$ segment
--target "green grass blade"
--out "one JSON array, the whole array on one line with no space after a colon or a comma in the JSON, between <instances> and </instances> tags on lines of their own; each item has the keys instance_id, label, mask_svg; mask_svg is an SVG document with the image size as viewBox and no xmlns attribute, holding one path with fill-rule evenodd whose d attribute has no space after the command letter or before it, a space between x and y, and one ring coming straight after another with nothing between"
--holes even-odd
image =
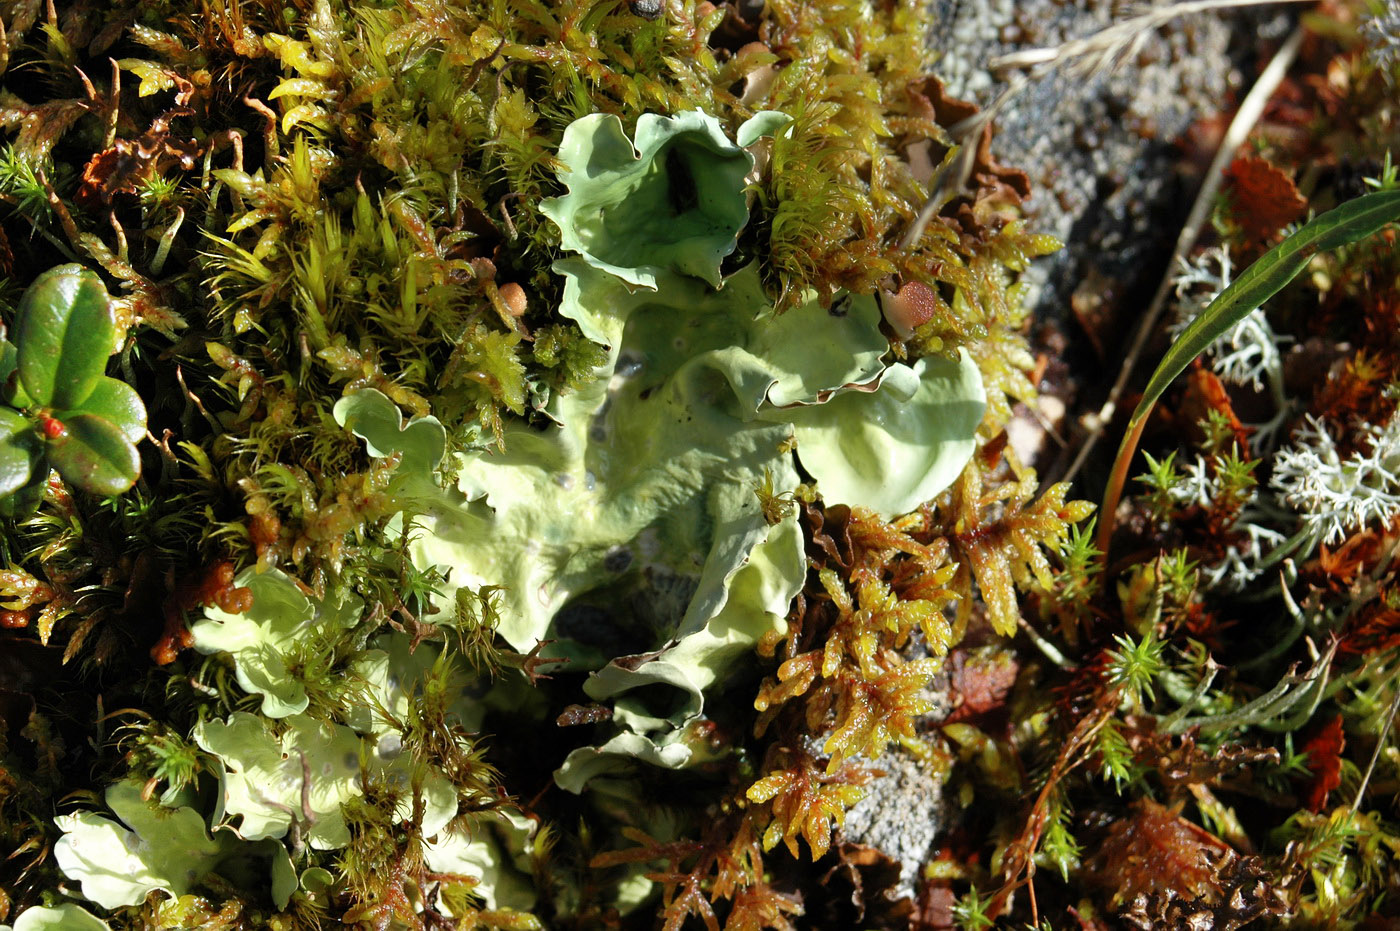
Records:
<instances>
[{"instance_id":1,"label":"green grass blade","mask_svg":"<svg viewBox=\"0 0 1400 931\"><path fill-rule=\"evenodd\" d=\"M1310 221L1252 264L1193 321L1167 351L1154 373L1133 416L1134 421L1144 417L1173 380L1198 356L1233 326L1279 291L1303 270L1314 255L1366 238L1400 216L1400 190L1373 193L1352 200Z\"/></svg>"},{"instance_id":2,"label":"green grass blade","mask_svg":"<svg viewBox=\"0 0 1400 931\"><path fill-rule=\"evenodd\" d=\"M1172 381L1225 332L1283 288L1305 268L1314 255L1362 240L1400 217L1400 189L1368 194L1347 202L1311 220L1249 266L1186 329L1171 346L1155 370L1129 422L1127 433L1120 447L1100 511L1101 519L1096 545L1106 553L1114 524L1114 515L1146 417Z\"/></svg>"}]
</instances>

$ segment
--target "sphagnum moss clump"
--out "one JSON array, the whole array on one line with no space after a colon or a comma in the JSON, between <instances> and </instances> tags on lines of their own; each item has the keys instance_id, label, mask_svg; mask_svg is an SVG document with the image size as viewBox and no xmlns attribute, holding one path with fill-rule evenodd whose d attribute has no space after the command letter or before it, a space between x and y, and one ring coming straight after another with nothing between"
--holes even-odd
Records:
<instances>
[{"instance_id":1,"label":"sphagnum moss clump","mask_svg":"<svg viewBox=\"0 0 1400 931\"><path fill-rule=\"evenodd\" d=\"M72 261L104 274L123 342L107 371L144 398L148 420L137 487L105 501L59 470L4 528L0 585L11 642L53 661L54 682L97 703L58 705L27 679L4 680L25 705L0 733L0 834L15 852L0 865L0 913L21 928L62 927L590 927L698 920L711 928L790 928L805 913L801 895L775 885L765 857L825 855L887 744L927 753L917 722L939 659L908 657L918 639L938 658L958 644L974 614L974 579L1001 634L1016 626L1015 584L1048 581L1044 556L1087 511L1057 488L1036 500L1032 473L1009 480L996 452L1011 400L1033 397L1016 274L1054 244L1015 221L1016 189L994 165L911 245L900 243L935 181L904 155L914 145L934 165L949 147L917 6L768 3L760 12L677 1L650 17L642 4L255 2L236 4L125 3L44 11L22 4L6 25L0 194L10 211L0 257L15 280L5 310L40 269ZM925 296L914 326L889 328L878 302L911 287ZM124 846L129 878L115 883L99 869L107 841ZM89 794L53 823L51 805L76 789ZM168 844L147 829L166 820L182 828ZM552 720L578 728L521 740Z\"/></svg>"}]
</instances>

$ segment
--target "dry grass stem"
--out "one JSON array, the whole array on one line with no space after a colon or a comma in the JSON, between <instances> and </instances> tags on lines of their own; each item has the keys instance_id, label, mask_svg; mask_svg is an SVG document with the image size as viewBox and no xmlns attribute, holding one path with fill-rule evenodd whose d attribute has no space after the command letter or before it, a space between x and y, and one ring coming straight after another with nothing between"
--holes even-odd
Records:
<instances>
[{"instance_id":1,"label":"dry grass stem","mask_svg":"<svg viewBox=\"0 0 1400 931\"><path fill-rule=\"evenodd\" d=\"M1197 239L1210 213L1226 167L1258 121L1268 101L1282 81L1298 52L1305 30L1298 28L1277 52L1243 101L1228 128L1207 171L1187 219L1183 225L1154 296L1140 320L1118 376L1100 410L1088 418L1086 438L1062 480L1071 481L1079 472L1112 417L1129 378L1158 320L1172 286L1175 269Z\"/></svg>"}]
</instances>

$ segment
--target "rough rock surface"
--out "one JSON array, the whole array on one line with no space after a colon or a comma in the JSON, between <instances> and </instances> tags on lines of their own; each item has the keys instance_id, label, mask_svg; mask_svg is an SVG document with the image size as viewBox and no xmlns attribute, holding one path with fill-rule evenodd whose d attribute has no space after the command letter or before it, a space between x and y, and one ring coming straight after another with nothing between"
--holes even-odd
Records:
<instances>
[{"instance_id":1,"label":"rough rock surface","mask_svg":"<svg viewBox=\"0 0 1400 931\"><path fill-rule=\"evenodd\" d=\"M1120 294L1142 284L1145 275L1153 287L1195 192L1178 177L1176 141L1197 119L1208 118L1244 92L1253 70L1244 71L1241 56L1252 52L1254 32L1279 33L1290 25L1283 17L1196 15L1181 16L1147 37L1139 51L1112 70L1087 79L1064 68L1030 84L999 116L993 152L1003 163L1029 172L1035 191L1026 208L1037 230L1058 236L1067 247L1032 270L1033 284L1038 286L1037 311L1063 319L1077 284L1092 279L1113 283ZM1149 6L1107 0L932 0L935 26L929 41L939 57L935 69L951 94L987 106L1004 86L988 72L987 63L999 55L1086 37Z\"/></svg>"},{"instance_id":2,"label":"rough rock surface","mask_svg":"<svg viewBox=\"0 0 1400 931\"><path fill-rule=\"evenodd\" d=\"M942 793L942 779L931 766L898 749L883 754L875 765L883 774L867 785L867 796L847 811L844 833L846 839L877 848L901 865L900 883L894 891L898 895L913 895L919 867L929 858L935 839L946 826L946 807Z\"/></svg>"}]
</instances>

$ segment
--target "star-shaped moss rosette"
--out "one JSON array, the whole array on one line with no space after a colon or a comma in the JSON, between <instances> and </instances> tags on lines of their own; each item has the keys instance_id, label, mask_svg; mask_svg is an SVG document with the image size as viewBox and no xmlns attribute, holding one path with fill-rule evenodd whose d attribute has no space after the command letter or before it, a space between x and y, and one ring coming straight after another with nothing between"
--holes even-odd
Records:
<instances>
[{"instance_id":1,"label":"star-shaped moss rosette","mask_svg":"<svg viewBox=\"0 0 1400 931\"><path fill-rule=\"evenodd\" d=\"M284 572L274 569L260 573L250 568L238 576L234 583L252 591L252 606L244 613L232 614L216 607L206 608L205 617L191 624L192 645L202 653L226 652L232 655L237 680L242 689L262 696L261 713L278 719L305 711L310 703L304 683L287 662L297 650L307 647L315 638L331 636L355 623L361 615L363 603L357 596L344 592L329 595L324 602L312 602Z\"/></svg>"},{"instance_id":2,"label":"star-shaped moss rosette","mask_svg":"<svg viewBox=\"0 0 1400 931\"><path fill-rule=\"evenodd\" d=\"M41 273L22 295L16 314L13 343L0 339L0 467L0 512L16 516L34 506L51 467L70 485L92 494L113 495L128 491L139 475L140 463L135 444L146 434L146 408L134 388L104 374L108 358L117 347L117 327L110 297L96 274L78 265L64 265Z\"/></svg>"},{"instance_id":3,"label":"star-shaped moss rosette","mask_svg":"<svg viewBox=\"0 0 1400 931\"><path fill-rule=\"evenodd\" d=\"M570 190L565 196L544 200L540 210L561 228L563 249L581 253L590 264L637 286L655 289L667 272L693 276L719 287L721 260L734 250L737 233L748 219L748 209L740 193L755 159L745 148L790 121L786 114L761 112L740 126L736 142L727 137L717 119L697 110L669 117L645 113L636 121L635 144L627 138L620 118L609 114L594 114L575 121L566 129L559 152L561 180Z\"/></svg>"}]
</instances>

